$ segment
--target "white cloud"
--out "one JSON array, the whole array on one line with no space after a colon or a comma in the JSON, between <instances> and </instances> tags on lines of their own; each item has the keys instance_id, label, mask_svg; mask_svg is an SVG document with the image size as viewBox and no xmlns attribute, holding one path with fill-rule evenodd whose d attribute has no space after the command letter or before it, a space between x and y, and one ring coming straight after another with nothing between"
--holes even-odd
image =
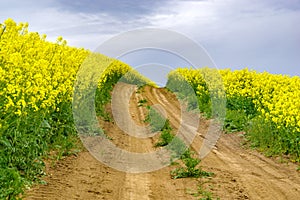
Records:
<instances>
[{"instance_id":1,"label":"white cloud","mask_svg":"<svg viewBox=\"0 0 300 200\"><path fill-rule=\"evenodd\" d=\"M286 8L279 0L274 6L272 1L244 0L240 1L232 0L225 0L221 1L172 1L166 6L162 7L154 14L145 18L155 27L168 28L172 30L178 31L189 36L204 45L220 67L224 66L236 68L242 68L246 66L261 71L266 70L275 73L287 73L295 75L299 75L299 59L295 52L300 52L300 46L298 45L300 40L300 29L295 29L299 22L300 16L299 10L293 8L290 4Z\"/></svg>"},{"instance_id":2,"label":"white cloud","mask_svg":"<svg viewBox=\"0 0 300 200\"><path fill-rule=\"evenodd\" d=\"M300 29L297 29L300 17L300 7L299 0L286 1L282 0L209 0L193 1L173 0L163 1L152 8L148 8L147 14L141 15L140 11L135 17L126 18L124 13L112 12L113 6L106 12L83 12L65 9L62 3L57 5L57 1L49 0L40 1L30 0L24 1L13 0L0 3L0 22L9 17L18 22L29 22L29 30L47 34L49 40L54 41L61 34L71 46L85 47L93 50L102 42L119 33L133 29L146 27L165 28L182 33L204 45L218 65L236 68L247 66L260 70L266 70L276 73L287 73L299 75L299 57L296 53L300 51ZM129 11L134 12L133 7Z\"/></svg>"}]
</instances>

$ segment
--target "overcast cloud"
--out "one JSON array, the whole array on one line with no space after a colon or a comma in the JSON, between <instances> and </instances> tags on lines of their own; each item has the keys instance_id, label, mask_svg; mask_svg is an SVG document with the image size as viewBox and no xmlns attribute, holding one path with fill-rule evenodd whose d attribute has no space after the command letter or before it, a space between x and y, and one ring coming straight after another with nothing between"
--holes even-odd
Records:
<instances>
[{"instance_id":1,"label":"overcast cloud","mask_svg":"<svg viewBox=\"0 0 300 200\"><path fill-rule=\"evenodd\" d=\"M49 40L54 41L60 35L67 39L68 45L87 48L93 50L104 41L122 32L134 29L150 27L155 28L163 28L176 31L185 35L204 46L219 68L229 67L233 69L240 69L246 67L260 71L264 71L294 75L300 75L300 30L299 26L300 18L300 0L193 0L115 0L111 1L103 0L45 0L41 1L29 0L0 1L0 21L11 18L18 22L29 22L30 30L47 34Z\"/></svg>"}]
</instances>

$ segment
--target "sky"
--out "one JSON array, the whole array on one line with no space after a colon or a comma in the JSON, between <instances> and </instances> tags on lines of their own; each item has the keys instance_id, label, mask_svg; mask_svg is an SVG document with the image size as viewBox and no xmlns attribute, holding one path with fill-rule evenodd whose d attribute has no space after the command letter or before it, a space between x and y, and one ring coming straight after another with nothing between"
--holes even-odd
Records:
<instances>
[{"instance_id":1,"label":"sky","mask_svg":"<svg viewBox=\"0 0 300 200\"><path fill-rule=\"evenodd\" d=\"M31 0L0 0L0 24L6 19L11 18L18 22L29 22L29 31L34 31L47 35L48 40L55 41L58 36L63 36L70 46L83 47L93 51L105 41L127 31L144 28L154 28L171 30L182 34L196 42L205 49L218 68L242 69L246 67L250 69L278 74L285 74L300 77L300 0L110 0L45 0L41 1ZM176 65L175 63L159 63L149 60L151 52L142 54L137 52L135 55L124 57L124 61L128 61L133 67L148 68L150 63L156 63L161 66ZM178 60L179 65L189 65ZM153 73L151 78L156 77L158 73ZM134 63L135 58L140 58L138 62ZM144 64L139 61L145 58Z\"/></svg>"}]
</instances>

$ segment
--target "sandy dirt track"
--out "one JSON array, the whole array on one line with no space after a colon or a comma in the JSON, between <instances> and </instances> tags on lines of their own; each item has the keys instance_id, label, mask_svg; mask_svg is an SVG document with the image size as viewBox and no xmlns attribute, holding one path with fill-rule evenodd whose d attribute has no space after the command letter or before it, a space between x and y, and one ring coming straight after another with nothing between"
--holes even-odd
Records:
<instances>
[{"instance_id":1,"label":"sandy dirt track","mask_svg":"<svg viewBox=\"0 0 300 200\"><path fill-rule=\"evenodd\" d=\"M71 156L59 161L55 167L47 167L47 175L44 179L48 184L35 186L26 193L26 200L49 199L101 199L118 200L177 199L200 199L190 194L197 193L197 187L201 185L211 191L214 197L222 199L284 199L295 200L300 198L300 173L296 171L297 166L292 163L281 163L274 159L265 157L261 154L242 145L243 133L227 134L222 134L216 146L209 155L202 160L201 165L205 171L213 172L215 176L209 179L201 179L189 178L172 180L169 172L177 166L169 166L153 172L138 174L132 174L118 171L103 164L94 158L88 151L84 151L75 156ZM164 109L174 129L178 128L181 113L179 104L174 95L161 88L145 87L142 93L132 92L130 102L127 106L132 119L140 126L144 126L144 121L147 110L143 107L138 107L138 101L146 98L149 104L160 104ZM113 122L99 121L100 124L116 146L134 152L149 152L158 150L153 147L159 135L142 139L127 135ZM192 144L192 149L199 150L211 121L200 118L199 128ZM120 99L124 98L124 94L132 89L132 86L125 84L118 84L116 89ZM124 109L124 105L113 105L120 109Z\"/></svg>"}]
</instances>

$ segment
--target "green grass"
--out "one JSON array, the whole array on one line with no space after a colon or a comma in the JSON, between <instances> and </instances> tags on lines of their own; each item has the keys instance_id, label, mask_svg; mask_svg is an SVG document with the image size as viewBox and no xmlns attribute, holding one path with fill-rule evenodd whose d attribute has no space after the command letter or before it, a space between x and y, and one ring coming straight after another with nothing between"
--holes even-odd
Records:
<instances>
[{"instance_id":1,"label":"green grass","mask_svg":"<svg viewBox=\"0 0 300 200\"><path fill-rule=\"evenodd\" d=\"M246 114L243 110L233 110L227 109L226 115L223 127L223 131L224 130L228 133L233 132L237 132L245 130L245 128L248 122L248 118Z\"/></svg>"},{"instance_id":2,"label":"green grass","mask_svg":"<svg viewBox=\"0 0 300 200\"><path fill-rule=\"evenodd\" d=\"M274 124L260 117L256 117L252 119L247 127L246 134L247 139L248 139L253 147L263 152L268 156L283 156L287 157L294 162L300 162L300 138L298 134L291 131L293 130L289 130L283 127L279 128Z\"/></svg>"},{"instance_id":3,"label":"green grass","mask_svg":"<svg viewBox=\"0 0 300 200\"><path fill-rule=\"evenodd\" d=\"M155 132L163 130L164 127L166 122L166 118L161 115L156 109L150 106L146 106L147 110L148 108L148 113L144 122L149 123L151 132Z\"/></svg>"}]
</instances>

